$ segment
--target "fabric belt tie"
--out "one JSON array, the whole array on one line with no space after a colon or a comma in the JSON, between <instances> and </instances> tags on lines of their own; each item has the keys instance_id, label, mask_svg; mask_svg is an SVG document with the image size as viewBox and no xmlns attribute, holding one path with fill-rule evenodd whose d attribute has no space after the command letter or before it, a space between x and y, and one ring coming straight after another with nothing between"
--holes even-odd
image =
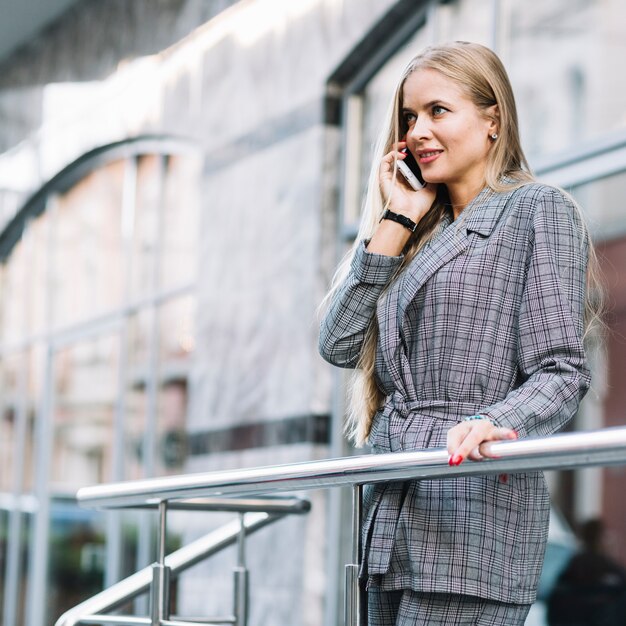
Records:
<instances>
[{"instance_id":1,"label":"fabric belt tie","mask_svg":"<svg viewBox=\"0 0 626 626\"><path fill-rule=\"evenodd\" d=\"M381 412L383 416L388 417L394 412L401 418L406 419L413 414L419 414L434 419L456 420L460 421L464 417L478 413L484 408L484 405L474 402L447 400L430 400L412 401L407 399L401 392L396 390L391 394L387 396Z\"/></svg>"}]
</instances>

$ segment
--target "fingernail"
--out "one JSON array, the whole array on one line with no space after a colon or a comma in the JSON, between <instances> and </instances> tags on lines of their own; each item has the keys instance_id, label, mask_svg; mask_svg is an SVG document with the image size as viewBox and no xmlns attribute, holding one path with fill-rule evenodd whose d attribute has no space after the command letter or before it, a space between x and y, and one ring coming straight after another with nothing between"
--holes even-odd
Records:
<instances>
[{"instance_id":1,"label":"fingernail","mask_svg":"<svg viewBox=\"0 0 626 626\"><path fill-rule=\"evenodd\" d=\"M515 436L515 438L519 438L519 434L518 431L514 430L513 431L513 432Z\"/></svg>"},{"instance_id":2,"label":"fingernail","mask_svg":"<svg viewBox=\"0 0 626 626\"><path fill-rule=\"evenodd\" d=\"M450 467L451 466L453 465L453 457L451 454L448 459L448 463Z\"/></svg>"},{"instance_id":3,"label":"fingernail","mask_svg":"<svg viewBox=\"0 0 626 626\"><path fill-rule=\"evenodd\" d=\"M452 457L451 461L451 465L453 466L457 466L461 464L463 460L463 457L460 455L456 455Z\"/></svg>"}]
</instances>

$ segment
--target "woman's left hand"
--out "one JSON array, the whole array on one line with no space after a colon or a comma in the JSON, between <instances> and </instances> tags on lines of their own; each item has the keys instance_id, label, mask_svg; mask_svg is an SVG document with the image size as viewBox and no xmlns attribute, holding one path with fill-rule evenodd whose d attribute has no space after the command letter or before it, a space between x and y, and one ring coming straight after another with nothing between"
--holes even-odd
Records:
<instances>
[{"instance_id":1,"label":"woman's left hand","mask_svg":"<svg viewBox=\"0 0 626 626\"><path fill-rule=\"evenodd\" d=\"M480 444L491 441L518 439L516 431L508 428L495 426L489 419L475 419L461 422L450 429L447 434L447 448L450 456L449 465L458 465L466 458L473 460L480 460L489 455L485 452L481 453L479 449Z\"/></svg>"}]
</instances>

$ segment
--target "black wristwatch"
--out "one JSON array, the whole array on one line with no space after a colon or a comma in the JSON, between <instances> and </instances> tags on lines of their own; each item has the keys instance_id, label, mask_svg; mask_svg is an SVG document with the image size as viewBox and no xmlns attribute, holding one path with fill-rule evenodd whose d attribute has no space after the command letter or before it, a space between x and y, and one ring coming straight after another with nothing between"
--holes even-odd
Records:
<instances>
[{"instance_id":1,"label":"black wristwatch","mask_svg":"<svg viewBox=\"0 0 626 626\"><path fill-rule=\"evenodd\" d=\"M414 221L407 217L403 215L393 212L388 209L386 209L383 213L380 221L387 219L394 221L400 224L406 228L413 233L416 231L417 225Z\"/></svg>"}]
</instances>

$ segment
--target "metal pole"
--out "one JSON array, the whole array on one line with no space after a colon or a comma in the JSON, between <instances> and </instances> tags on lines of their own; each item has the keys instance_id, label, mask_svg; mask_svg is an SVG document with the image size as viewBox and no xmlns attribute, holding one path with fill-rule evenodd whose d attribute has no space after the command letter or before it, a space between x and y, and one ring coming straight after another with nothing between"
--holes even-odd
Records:
<instances>
[{"instance_id":1,"label":"metal pole","mask_svg":"<svg viewBox=\"0 0 626 626\"><path fill-rule=\"evenodd\" d=\"M56 239L58 223L58 198L56 194L52 194L47 197L45 210L48 215L48 229L45 256L49 263L46 271L45 314L45 354L39 364L42 368L43 390L37 411L34 439L36 463L35 468L35 493L37 500L37 508L30 533L31 537L29 552L28 581L25 623L34 626L43 626L46 619L46 581L49 555L50 495L50 475L52 440L53 434L52 429L54 398L54 351L52 346L53 306L53 294L54 282L52 278L56 265L54 261L54 253L58 243Z\"/></svg>"},{"instance_id":2,"label":"metal pole","mask_svg":"<svg viewBox=\"0 0 626 626\"><path fill-rule=\"evenodd\" d=\"M361 590L359 584L359 572L362 554L361 529L362 507L362 485L358 484L353 486L352 492L353 496L352 537L352 563L346 565L345 570L346 577L345 600L345 626L361 626Z\"/></svg>"},{"instance_id":3,"label":"metal pole","mask_svg":"<svg viewBox=\"0 0 626 626\"><path fill-rule=\"evenodd\" d=\"M169 598L170 568L165 564L166 550L166 530L167 501L160 501L159 506L158 549L157 547L158 561L152 567L152 582L151 587L149 612L152 626L160 626L163 620L169 620Z\"/></svg>"},{"instance_id":4,"label":"metal pole","mask_svg":"<svg viewBox=\"0 0 626 626\"><path fill-rule=\"evenodd\" d=\"M238 536L237 565L234 569L234 622L236 626L247 626L248 618L249 594L249 573L246 566L245 555L245 549L246 531L244 513L239 514L240 528Z\"/></svg>"}]
</instances>

